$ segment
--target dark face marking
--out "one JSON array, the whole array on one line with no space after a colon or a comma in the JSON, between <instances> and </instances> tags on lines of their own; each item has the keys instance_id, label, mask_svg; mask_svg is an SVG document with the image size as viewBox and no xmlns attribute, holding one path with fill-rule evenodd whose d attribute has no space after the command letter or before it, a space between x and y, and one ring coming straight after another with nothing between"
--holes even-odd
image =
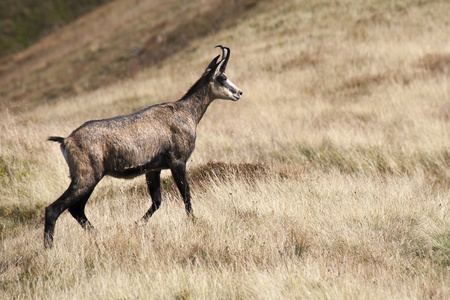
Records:
<instances>
[{"instance_id":1,"label":"dark face marking","mask_svg":"<svg viewBox=\"0 0 450 300\"><path fill-rule=\"evenodd\" d=\"M221 82L225 82L227 79L226 75L222 73L222 74L217 77L217 79Z\"/></svg>"},{"instance_id":2,"label":"dark face marking","mask_svg":"<svg viewBox=\"0 0 450 300\"><path fill-rule=\"evenodd\" d=\"M236 89L231 86L226 82L225 83L225 87L233 94L235 94L237 92Z\"/></svg>"},{"instance_id":3,"label":"dark face marking","mask_svg":"<svg viewBox=\"0 0 450 300\"><path fill-rule=\"evenodd\" d=\"M228 84L227 80L228 80L226 75L222 73L222 74L217 77L218 82L224 87L232 93L236 93L236 89L232 87L232 86Z\"/></svg>"}]
</instances>

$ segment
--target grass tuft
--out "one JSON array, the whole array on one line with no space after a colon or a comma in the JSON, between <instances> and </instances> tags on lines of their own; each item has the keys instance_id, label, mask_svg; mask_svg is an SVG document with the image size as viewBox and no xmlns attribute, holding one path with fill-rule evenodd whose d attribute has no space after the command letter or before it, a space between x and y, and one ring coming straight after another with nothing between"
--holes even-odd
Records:
<instances>
[{"instance_id":1,"label":"grass tuft","mask_svg":"<svg viewBox=\"0 0 450 300\"><path fill-rule=\"evenodd\" d=\"M436 53L432 54L427 54L420 59L419 61L419 65L424 68L430 72L434 74L449 74L450 72L450 54L446 53Z\"/></svg>"},{"instance_id":2,"label":"grass tuft","mask_svg":"<svg viewBox=\"0 0 450 300\"><path fill-rule=\"evenodd\" d=\"M216 182L226 182L232 179L236 181L236 179L248 182L251 182L257 179L265 177L269 171L268 167L263 164L245 163L236 164L232 163L216 162L208 162L207 164L198 166L191 170L188 170L186 176L189 183L192 187L192 189L201 189L209 185L211 181ZM169 178L162 178L161 184L163 189L171 193L178 193L175 184L170 176Z\"/></svg>"}]
</instances>

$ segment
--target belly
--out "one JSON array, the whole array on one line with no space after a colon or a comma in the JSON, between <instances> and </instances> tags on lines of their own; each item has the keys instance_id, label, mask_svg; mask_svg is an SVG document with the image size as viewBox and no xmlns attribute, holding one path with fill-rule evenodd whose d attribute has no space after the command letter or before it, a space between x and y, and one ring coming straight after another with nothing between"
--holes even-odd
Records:
<instances>
[{"instance_id":1,"label":"belly","mask_svg":"<svg viewBox=\"0 0 450 300\"><path fill-rule=\"evenodd\" d=\"M119 166L115 166L109 169L105 174L117 178L130 179L139 176L151 171L163 170L164 169L170 169L166 159L163 157L156 157L148 162L132 165L127 164L123 164Z\"/></svg>"}]
</instances>

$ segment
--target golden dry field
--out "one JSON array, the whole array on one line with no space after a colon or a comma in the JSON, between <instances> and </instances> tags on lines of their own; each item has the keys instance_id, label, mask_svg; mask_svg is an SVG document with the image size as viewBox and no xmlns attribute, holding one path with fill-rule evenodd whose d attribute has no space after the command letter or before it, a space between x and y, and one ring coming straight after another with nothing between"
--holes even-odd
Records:
<instances>
[{"instance_id":1,"label":"golden dry field","mask_svg":"<svg viewBox=\"0 0 450 300\"><path fill-rule=\"evenodd\" d=\"M115 1L65 27L14 58L18 65L4 66L0 78L0 268L0 299L427 299L450 299L450 3L446 1L330 1L164 1L148 0L129 5L130 1ZM45 141L49 135L66 136L83 122L132 112L152 104L179 99L200 76L211 59L220 53L217 43L232 48L226 74L245 93L239 102L215 100L198 126L196 148L188 166L195 219L189 219L168 171L163 177L163 204L145 227L134 226L151 205L143 176L132 180L103 178L87 204L86 213L97 230L94 234L85 233L67 211L57 220L54 249L43 250L44 208L58 198L69 185L68 169L58 145ZM160 59L153 62L149 53L142 62L124 59L127 67L111 67L100 81L97 63L119 49L134 47L128 25L141 22L156 30L147 34L163 41L164 47L146 44Z\"/></svg>"}]
</instances>

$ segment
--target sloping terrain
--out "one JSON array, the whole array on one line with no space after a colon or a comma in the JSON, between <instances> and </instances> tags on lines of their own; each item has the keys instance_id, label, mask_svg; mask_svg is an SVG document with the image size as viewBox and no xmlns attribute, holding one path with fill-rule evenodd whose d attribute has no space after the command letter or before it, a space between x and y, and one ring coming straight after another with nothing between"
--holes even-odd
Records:
<instances>
[{"instance_id":1,"label":"sloping terrain","mask_svg":"<svg viewBox=\"0 0 450 300\"><path fill-rule=\"evenodd\" d=\"M54 0L2 0L0 4L0 57L15 53L22 51L32 45L40 39L54 32L66 24L97 8L110 0L68 0L64 1Z\"/></svg>"},{"instance_id":2,"label":"sloping terrain","mask_svg":"<svg viewBox=\"0 0 450 300\"><path fill-rule=\"evenodd\" d=\"M61 29L24 52L2 61L0 135L0 298L73 299L149 299L446 299L450 298L450 62L449 1L301 1L148 1L115 1ZM198 127L196 148L187 166L195 218L187 218L169 172L164 172L162 180L163 203L145 227L134 226L151 205L144 178L130 180L102 179L87 203L86 214L98 231L88 235L66 211L57 221L54 249L43 251L43 209L63 193L69 183L67 166L57 144L46 142L49 135L66 136L84 122L133 112L152 104L179 99L198 78L213 57L219 54L218 43L232 48L226 75L244 92L242 100L235 102L217 100L210 106Z\"/></svg>"},{"instance_id":3,"label":"sloping terrain","mask_svg":"<svg viewBox=\"0 0 450 300\"><path fill-rule=\"evenodd\" d=\"M5 57L0 62L0 95L3 105L12 108L25 108L62 97L72 96L85 91L93 90L120 80L130 78L143 69L159 63L168 57L184 49L193 41L233 25L240 19L247 17L250 9L256 6L256 1L242 0L226 1L222 0L208 1L190 1L180 5L179 1L135 1L131 3L126 1L117 1L110 3L70 24L52 35L40 41L22 53Z\"/></svg>"}]
</instances>

